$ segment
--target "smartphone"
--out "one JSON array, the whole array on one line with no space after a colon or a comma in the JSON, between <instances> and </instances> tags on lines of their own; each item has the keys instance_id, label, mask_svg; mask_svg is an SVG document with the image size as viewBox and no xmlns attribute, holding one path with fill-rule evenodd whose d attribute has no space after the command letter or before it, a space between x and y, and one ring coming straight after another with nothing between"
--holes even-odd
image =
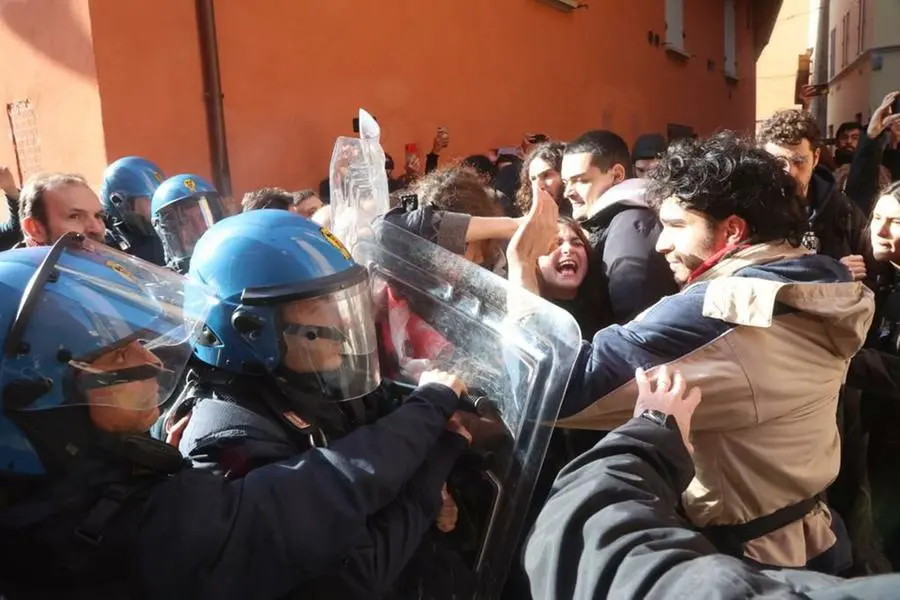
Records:
<instances>
[{"instance_id":1,"label":"smartphone","mask_svg":"<svg viewBox=\"0 0 900 600\"><path fill-rule=\"evenodd\" d=\"M895 99L891 105L891 114L900 114L900 95L898 95Z\"/></svg>"},{"instance_id":2,"label":"smartphone","mask_svg":"<svg viewBox=\"0 0 900 600\"><path fill-rule=\"evenodd\" d=\"M414 143L409 143L405 145L405 152L408 154L417 154L417 145Z\"/></svg>"},{"instance_id":3,"label":"smartphone","mask_svg":"<svg viewBox=\"0 0 900 600\"><path fill-rule=\"evenodd\" d=\"M549 140L548 136L541 134L531 134L526 137L527 142L531 144L536 144L545 142Z\"/></svg>"}]
</instances>

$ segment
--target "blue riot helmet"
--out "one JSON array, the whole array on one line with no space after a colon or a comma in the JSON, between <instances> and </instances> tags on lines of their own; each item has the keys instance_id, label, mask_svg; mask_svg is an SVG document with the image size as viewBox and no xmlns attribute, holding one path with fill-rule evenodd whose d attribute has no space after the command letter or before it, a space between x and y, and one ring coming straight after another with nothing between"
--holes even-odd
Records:
<instances>
[{"instance_id":1,"label":"blue riot helmet","mask_svg":"<svg viewBox=\"0 0 900 600\"><path fill-rule=\"evenodd\" d=\"M353 261L347 249L330 231L288 211L266 209L242 213L214 224L196 244L190 266L189 277L209 287L218 301L209 313L204 330L194 345L194 355L205 364L235 373L273 375L291 382L294 389L316 386L327 400L343 401L361 397L379 387L380 375L372 303L367 270Z\"/></svg>"},{"instance_id":2,"label":"blue riot helmet","mask_svg":"<svg viewBox=\"0 0 900 600\"><path fill-rule=\"evenodd\" d=\"M181 273L187 273L189 266L189 262L196 242L210 226L230 215L230 211L223 202L215 188L204 179L196 175L182 174L167 179L156 191L153 196L151 209L153 226L162 242L165 253L167 266Z\"/></svg>"},{"instance_id":3,"label":"blue riot helmet","mask_svg":"<svg viewBox=\"0 0 900 600\"><path fill-rule=\"evenodd\" d=\"M0 414L0 471L6 476L38 476L65 473L99 441L146 431L158 416L158 406L170 397L191 355L190 341L212 302L205 302L200 286L184 277L89 240L74 232L62 236L53 246L12 250L0 254L0 387L4 409ZM193 314L184 310L184 300L191 288L192 303Z\"/></svg>"},{"instance_id":4,"label":"blue riot helmet","mask_svg":"<svg viewBox=\"0 0 900 600\"><path fill-rule=\"evenodd\" d=\"M146 237L154 234L150 222L150 200L158 187L164 180L164 173L155 163L140 157L131 156L118 159L107 167L104 173L99 195L107 215L107 228L116 235L120 247L124 250L130 249L134 237Z\"/></svg>"}]
</instances>

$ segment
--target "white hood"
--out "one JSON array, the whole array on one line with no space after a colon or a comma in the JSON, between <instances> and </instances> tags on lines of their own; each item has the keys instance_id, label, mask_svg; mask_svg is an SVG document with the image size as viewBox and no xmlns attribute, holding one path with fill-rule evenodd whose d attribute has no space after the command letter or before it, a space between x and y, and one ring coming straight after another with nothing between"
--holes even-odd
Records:
<instances>
[{"instance_id":1,"label":"white hood","mask_svg":"<svg viewBox=\"0 0 900 600\"><path fill-rule=\"evenodd\" d=\"M626 203L630 206L648 208L649 206L645 198L648 183L647 179L631 178L613 186L600 196L591 208L587 218L592 218L607 208L614 205Z\"/></svg>"}]
</instances>

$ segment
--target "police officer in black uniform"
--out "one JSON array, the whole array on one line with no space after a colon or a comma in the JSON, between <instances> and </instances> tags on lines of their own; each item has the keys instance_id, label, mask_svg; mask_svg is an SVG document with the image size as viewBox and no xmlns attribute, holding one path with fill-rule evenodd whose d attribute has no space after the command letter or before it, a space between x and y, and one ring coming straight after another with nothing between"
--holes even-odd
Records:
<instances>
[{"instance_id":1,"label":"police officer in black uniform","mask_svg":"<svg viewBox=\"0 0 900 600\"><path fill-rule=\"evenodd\" d=\"M316 446L328 447L357 427L374 421L392 409L391 399L379 388L380 372L368 271L354 262L342 244L330 232L295 214L280 210L255 210L215 223L194 245L189 277L208 286L219 301L205 320L203 331L194 344L195 366L190 369L187 385L171 411L170 423L179 420L188 408L192 411L180 448L196 468L209 469L229 479L254 476L254 469ZM441 491L457 458L467 446L462 436L450 434L437 438L429 431L421 431L429 451L405 458L418 461L420 468L391 507L377 516L368 531L362 531L352 550L315 582L305 583L297 595L306 598L382 598L434 523L441 505ZM426 371L421 382L443 382L460 393L465 389L461 381L452 375ZM433 427L442 428L447 416L436 412ZM427 385L412 396L434 393ZM379 455L387 450L374 445L368 451ZM409 432L416 432L416 423L408 423Z\"/></svg>"},{"instance_id":2,"label":"police officer in black uniform","mask_svg":"<svg viewBox=\"0 0 900 600\"><path fill-rule=\"evenodd\" d=\"M394 500L420 467L423 458L445 434L445 424L458 404L457 392L439 383L428 384L393 413L332 443L327 450L313 448L257 470L237 482L186 467L177 449L144 433L159 416L158 406L173 390L191 353L189 343L215 303L202 286L70 232L51 247L28 248L0 253L0 386L4 408L0 416L0 589L6 598L277 598L288 594L336 563Z\"/></svg>"}]
</instances>

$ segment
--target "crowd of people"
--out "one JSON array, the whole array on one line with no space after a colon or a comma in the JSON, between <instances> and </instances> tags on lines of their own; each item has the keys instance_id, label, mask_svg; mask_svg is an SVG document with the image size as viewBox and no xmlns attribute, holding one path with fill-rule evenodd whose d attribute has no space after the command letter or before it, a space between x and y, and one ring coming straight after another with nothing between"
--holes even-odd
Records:
<instances>
[{"instance_id":1,"label":"crowd of people","mask_svg":"<svg viewBox=\"0 0 900 600\"><path fill-rule=\"evenodd\" d=\"M401 176L387 155L383 175L391 208L371 224L380 245L398 244L380 225L398 228L504 280L509 293L529 292L572 316L582 337L551 433L517 545L506 548L512 567L502 584L504 598L890 598L900 587L900 526L894 508L900 494L891 454L898 447L900 354L900 114L892 113L896 92L887 95L867 124L842 124L832 151L811 114L797 109L775 113L749 138L730 131L670 142L657 133L640 136L631 148L613 131L591 130L567 142L527 133L521 145L444 164L450 133L441 127L424 162L410 151ZM519 434L477 402L478 386L449 354L469 332L442 332L411 286L383 285L332 232L331 176L313 191L263 187L235 202L197 174L166 177L156 163L126 156L108 166L98 195L81 174L41 173L18 185L5 167L0 179L12 216L0 231L0 331L2 335L0 441L0 596L7 598L474 598L482 591L471 541L467 533L471 497L457 473ZM393 326L402 307L402 336ZM413 384L397 386L395 371Z\"/></svg>"}]
</instances>

